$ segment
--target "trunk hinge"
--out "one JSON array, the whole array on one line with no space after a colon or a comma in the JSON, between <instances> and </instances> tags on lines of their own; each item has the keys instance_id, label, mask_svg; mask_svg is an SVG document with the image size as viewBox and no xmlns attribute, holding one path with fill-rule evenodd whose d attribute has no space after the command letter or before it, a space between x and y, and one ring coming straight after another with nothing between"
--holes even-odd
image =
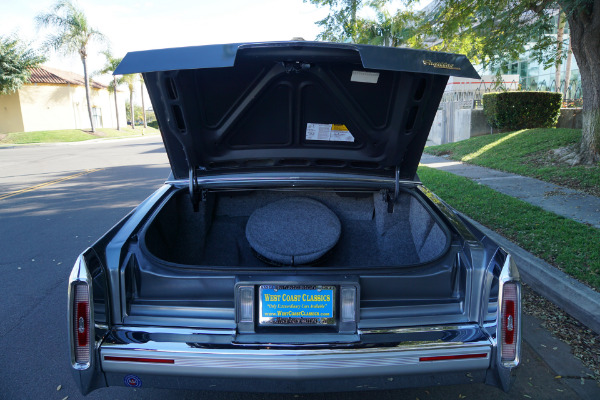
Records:
<instances>
[{"instance_id":1,"label":"trunk hinge","mask_svg":"<svg viewBox=\"0 0 600 400\"><path fill-rule=\"evenodd\" d=\"M395 170L395 180L394 193L391 195L390 190L386 189L386 190L382 192L384 199L387 203L388 213L394 213L394 207L397 202L399 198L400 186L400 168L397 166Z\"/></svg>"},{"instance_id":2,"label":"trunk hinge","mask_svg":"<svg viewBox=\"0 0 600 400\"><path fill-rule=\"evenodd\" d=\"M199 201L206 201L207 195L207 190L199 187L196 172L196 168L190 166L189 173L189 190L190 198L193 208L194 213L199 211Z\"/></svg>"}]
</instances>

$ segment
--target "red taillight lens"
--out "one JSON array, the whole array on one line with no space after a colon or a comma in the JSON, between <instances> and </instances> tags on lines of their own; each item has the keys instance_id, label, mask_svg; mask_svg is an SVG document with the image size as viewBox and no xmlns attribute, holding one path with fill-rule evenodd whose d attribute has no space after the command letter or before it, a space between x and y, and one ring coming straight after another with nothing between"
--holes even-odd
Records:
<instances>
[{"instance_id":1,"label":"red taillight lens","mask_svg":"<svg viewBox=\"0 0 600 400\"><path fill-rule=\"evenodd\" d=\"M88 364L90 361L90 317L89 294L88 284L76 284L73 288L74 292L73 303L73 320L72 325L75 349L75 363Z\"/></svg>"},{"instance_id":2,"label":"red taillight lens","mask_svg":"<svg viewBox=\"0 0 600 400\"><path fill-rule=\"evenodd\" d=\"M510 361L515 360L517 350L518 326L518 300L519 302L517 284L514 282L507 282L503 284L501 322L502 361Z\"/></svg>"}]
</instances>

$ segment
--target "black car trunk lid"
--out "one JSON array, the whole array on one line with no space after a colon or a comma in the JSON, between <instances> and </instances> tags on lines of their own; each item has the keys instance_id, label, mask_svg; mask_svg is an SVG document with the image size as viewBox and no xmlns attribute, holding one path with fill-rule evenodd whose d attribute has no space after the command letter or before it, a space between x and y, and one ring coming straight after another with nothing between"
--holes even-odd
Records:
<instances>
[{"instance_id":1,"label":"black car trunk lid","mask_svg":"<svg viewBox=\"0 0 600 400\"><path fill-rule=\"evenodd\" d=\"M142 73L156 114L175 178L187 178L190 172L211 175L267 170L334 170L340 172L413 179L432 123L449 75L474 78L479 77L465 56L401 48L389 48L363 45L310 42L279 42L204 46L128 53L114 74Z\"/></svg>"}]
</instances>

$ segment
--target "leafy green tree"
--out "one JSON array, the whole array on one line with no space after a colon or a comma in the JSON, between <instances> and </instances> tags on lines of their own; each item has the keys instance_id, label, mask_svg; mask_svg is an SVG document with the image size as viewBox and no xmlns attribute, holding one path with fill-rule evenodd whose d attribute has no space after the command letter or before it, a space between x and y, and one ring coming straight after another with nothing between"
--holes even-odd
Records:
<instances>
[{"instance_id":1,"label":"leafy green tree","mask_svg":"<svg viewBox=\"0 0 600 400\"><path fill-rule=\"evenodd\" d=\"M21 42L16 36L10 36L4 37L0 36L0 94L9 94L18 90L23 84L27 82L30 76L30 69L38 66L45 61L45 57L38 54L25 43Z\"/></svg>"},{"instance_id":2,"label":"leafy green tree","mask_svg":"<svg viewBox=\"0 0 600 400\"><path fill-rule=\"evenodd\" d=\"M315 23L323 29L317 38L322 40L336 42L347 42L388 46L399 46L405 44L409 44L414 47L422 47L423 36L415 29L423 15L423 13L408 8L391 13L384 8L386 0L303 0L318 6L330 8L330 15ZM376 15L375 19L363 18L359 14L364 7L371 9Z\"/></svg>"},{"instance_id":3,"label":"leafy green tree","mask_svg":"<svg viewBox=\"0 0 600 400\"><path fill-rule=\"evenodd\" d=\"M156 120L154 112L145 110L142 106L134 104L132 109L130 101L126 101L126 116L128 120L131 120L131 110L133 110L135 116L134 121L138 122L143 121L143 115L146 114L147 116L147 122L150 123Z\"/></svg>"},{"instance_id":4,"label":"leafy green tree","mask_svg":"<svg viewBox=\"0 0 600 400\"><path fill-rule=\"evenodd\" d=\"M471 47L465 42L464 52L471 56L476 54L478 59L485 63L492 63L515 60L528 49L535 58L547 66L554 65L562 54L563 41L549 34L555 27L554 16L563 12L569 25L572 52L578 64L582 82L583 98L583 123L582 138L575 152L577 162L591 164L600 162L600 62L600 0L561 0L557 1L543 0L441 0L438 5L429 25L434 33L443 40L450 40L464 32L471 32L479 38L478 46Z\"/></svg>"},{"instance_id":5,"label":"leafy green tree","mask_svg":"<svg viewBox=\"0 0 600 400\"><path fill-rule=\"evenodd\" d=\"M134 89L137 78L137 74L129 74L121 76L121 80L122 82L128 86L130 98L128 104L130 105L126 108L129 108L128 118L131 122L131 128L135 130L135 118L130 118L131 114L135 116L133 109L133 99Z\"/></svg>"},{"instance_id":6,"label":"leafy green tree","mask_svg":"<svg viewBox=\"0 0 600 400\"><path fill-rule=\"evenodd\" d=\"M345 42L350 41L356 43L361 31L359 18L358 17L358 11L369 1L361 0L304 0L316 5L329 8L331 12L328 16L316 23L323 29L318 38L326 41Z\"/></svg>"},{"instance_id":7,"label":"leafy green tree","mask_svg":"<svg viewBox=\"0 0 600 400\"><path fill-rule=\"evenodd\" d=\"M429 13L415 28L415 32L423 37L436 38L433 42L415 41L417 45L424 45L433 50L457 52L467 54L473 62L492 65L514 60L527 51L540 62L547 66L555 65L557 54L561 56L563 43L550 34L556 26L554 16L562 11L566 16L570 31L570 44L581 74L583 97L583 122L582 139L575 152L579 163L597 163L600 159L600 61L600 0L438 0L429 9ZM349 39L354 41L361 36L360 28L367 25L358 24L357 10L362 6L375 4L379 7L390 0L377 0L373 2L354 0L308 0L314 4L330 7L330 15L317 23L324 28L319 37L326 40ZM414 6L418 0L402 0L406 6Z\"/></svg>"},{"instance_id":8,"label":"leafy green tree","mask_svg":"<svg viewBox=\"0 0 600 400\"><path fill-rule=\"evenodd\" d=\"M74 5L70 0L58 0L51 8L49 12L40 14L36 16L36 20L38 27L48 27L53 28L54 32L48 35L45 41L45 46L65 55L78 54L80 57L83 65L87 106L92 132L95 132L92 115L91 107L89 81L87 62L88 52L88 47L91 42L97 41L102 42L106 40L103 34L94 28L90 26L86 16L82 10Z\"/></svg>"},{"instance_id":9,"label":"leafy green tree","mask_svg":"<svg viewBox=\"0 0 600 400\"><path fill-rule=\"evenodd\" d=\"M97 71L96 75L97 74L112 74L115 70L122 60L122 58L117 58L113 57L110 51L107 50L102 52L106 59L105 64L101 70ZM118 86L123 83L120 77L118 81L118 78L113 74L113 81L109 85L109 92L114 93L115 106L117 125L117 130L120 130L119 113L117 97L118 90Z\"/></svg>"},{"instance_id":10,"label":"leafy green tree","mask_svg":"<svg viewBox=\"0 0 600 400\"><path fill-rule=\"evenodd\" d=\"M416 29L423 16L423 13L411 10L399 10L395 13L391 13L381 7L373 7L377 17L372 20L359 18L357 25L358 30L357 35L357 43L385 46L398 47L403 45L407 45L413 47L423 47L426 37Z\"/></svg>"},{"instance_id":11,"label":"leafy green tree","mask_svg":"<svg viewBox=\"0 0 600 400\"><path fill-rule=\"evenodd\" d=\"M556 38L557 47L555 61L555 92L561 93L560 83L561 77L561 71L563 55L564 35L564 31L566 24L566 18L565 13L561 11L558 15L557 26L557 40ZM565 86L568 84L565 80Z\"/></svg>"}]
</instances>

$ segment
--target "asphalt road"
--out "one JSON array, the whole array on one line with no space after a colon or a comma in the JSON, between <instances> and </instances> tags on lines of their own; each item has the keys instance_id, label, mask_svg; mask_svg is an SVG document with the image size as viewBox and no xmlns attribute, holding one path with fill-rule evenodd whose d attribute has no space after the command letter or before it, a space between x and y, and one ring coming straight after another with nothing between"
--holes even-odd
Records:
<instances>
[{"instance_id":1,"label":"asphalt road","mask_svg":"<svg viewBox=\"0 0 600 400\"><path fill-rule=\"evenodd\" d=\"M140 139L104 141L86 143L0 148L0 399L82 399L71 377L67 352L66 305L67 278L77 255L162 184L169 172L168 162L159 137L154 136ZM235 399L243 400L266 399L456 399L578 399L577 395L525 344L523 348L523 366L518 370L516 383L509 393L481 384L374 392L295 395L195 392L176 390L109 388L96 391L85 398L92 399Z\"/></svg>"}]
</instances>

